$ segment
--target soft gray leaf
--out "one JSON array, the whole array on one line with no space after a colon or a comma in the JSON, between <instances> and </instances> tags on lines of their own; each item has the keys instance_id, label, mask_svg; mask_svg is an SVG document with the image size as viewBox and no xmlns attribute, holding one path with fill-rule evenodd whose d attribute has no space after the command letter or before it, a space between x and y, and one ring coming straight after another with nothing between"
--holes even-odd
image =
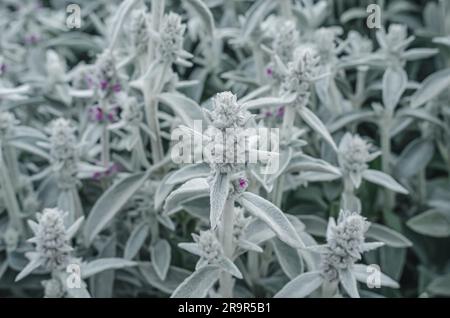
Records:
<instances>
[{"instance_id":1,"label":"soft gray leaf","mask_svg":"<svg viewBox=\"0 0 450 318\"><path fill-rule=\"evenodd\" d=\"M320 272L308 272L300 275L291 281L282 288L278 293L274 295L274 298L303 298L309 295L322 285L323 278Z\"/></svg>"},{"instance_id":2,"label":"soft gray leaf","mask_svg":"<svg viewBox=\"0 0 450 318\"><path fill-rule=\"evenodd\" d=\"M368 169L364 171L362 175L364 179L368 181L382 186L390 190L400 193L404 194L408 194L408 190L406 189L391 177L383 172L375 170Z\"/></svg>"},{"instance_id":3,"label":"soft gray leaf","mask_svg":"<svg viewBox=\"0 0 450 318\"><path fill-rule=\"evenodd\" d=\"M450 68L448 68L443 70L436 72L427 77L422 83L420 87L411 97L411 107L416 108L425 103L436 97L450 86Z\"/></svg>"},{"instance_id":4,"label":"soft gray leaf","mask_svg":"<svg viewBox=\"0 0 450 318\"><path fill-rule=\"evenodd\" d=\"M304 247L304 245L292 224L289 221L282 211L270 202L250 192L244 192L240 198L240 202L244 208L256 217L264 221L277 235L284 242L296 248Z\"/></svg>"},{"instance_id":5,"label":"soft gray leaf","mask_svg":"<svg viewBox=\"0 0 450 318\"><path fill-rule=\"evenodd\" d=\"M434 144L431 140L427 139L415 139L405 148L398 159L395 170L398 175L404 177L411 177L418 173L418 172L426 167L433 157L434 153Z\"/></svg>"},{"instance_id":6,"label":"soft gray leaf","mask_svg":"<svg viewBox=\"0 0 450 318\"><path fill-rule=\"evenodd\" d=\"M380 282L381 286L384 286L392 288L399 288L399 284L391 278L388 276L380 272L374 273L367 265L361 264L354 264L352 267L353 274L355 275L356 280L357 280L362 283L367 284L371 275L378 275L379 273Z\"/></svg>"},{"instance_id":7,"label":"soft gray leaf","mask_svg":"<svg viewBox=\"0 0 450 318\"><path fill-rule=\"evenodd\" d=\"M147 179L148 179L149 173L137 173L124 178L118 182L114 184L97 200L88 217L85 225L84 232L88 242L90 244L97 235L114 217L128 201L142 186Z\"/></svg>"},{"instance_id":8,"label":"soft gray leaf","mask_svg":"<svg viewBox=\"0 0 450 318\"><path fill-rule=\"evenodd\" d=\"M222 271L220 267L216 265L207 265L200 268L193 273L180 284L172 294L170 297L173 298L204 298L208 292L218 279L221 271Z\"/></svg>"},{"instance_id":9,"label":"soft gray leaf","mask_svg":"<svg viewBox=\"0 0 450 318\"><path fill-rule=\"evenodd\" d=\"M141 273L149 284L167 294L171 294L190 274L190 272L184 269L178 267L172 266L170 267L166 276L165 280L161 280L157 274L152 263L148 262L140 262L139 265L139 269Z\"/></svg>"},{"instance_id":10,"label":"soft gray leaf","mask_svg":"<svg viewBox=\"0 0 450 318\"><path fill-rule=\"evenodd\" d=\"M405 71L402 67L389 67L385 72L383 77L382 84L382 91L383 103L386 108L393 110L397 105L400 99L406 88L407 83L408 79L407 75Z\"/></svg>"},{"instance_id":11,"label":"soft gray leaf","mask_svg":"<svg viewBox=\"0 0 450 318\"><path fill-rule=\"evenodd\" d=\"M366 234L366 236L375 240L383 242L387 245L393 247L407 247L412 246L412 242L401 234L385 226L373 223L372 222Z\"/></svg>"},{"instance_id":12,"label":"soft gray leaf","mask_svg":"<svg viewBox=\"0 0 450 318\"><path fill-rule=\"evenodd\" d=\"M407 226L409 227L418 233L429 236L436 237L446 237L450 236L450 211L442 211L431 209L420 214L412 218L407 222Z\"/></svg>"},{"instance_id":13,"label":"soft gray leaf","mask_svg":"<svg viewBox=\"0 0 450 318\"><path fill-rule=\"evenodd\" d=\"M151 256L152 263L155 271L161 280L165 280L170 265L171 259L171 246L166 240L160 239L150 248Z\"/></svg>"},{"instance_id":14,"label":"soft gray leaf","mask_svg":"<svg viewBox=\"0 0 450 318\"><path fill-rule=\"evenodd\" d=\"M306 107L301 107L298 111L302 119L316 132L321 135L334 150L337 151L337 147L331 135L324 124L322 122L313 112Z\"/></svg>"},{"instance_id":15,"label":"soft gray leaf","mask_svg":"<svg viewBox=\"0 0 450 318\"><path fill-rule=\"evenodd\" d=\"M220 221L228 196L229 192L229 175L226 173L221 173L217 172L214 176L213 179L210 192L210 220L211 228L215 229Z\"/></svg>"},{"instance_id":16,"label":"soft gray leaf","mask_svg":"<svg viewBox=\"0 0 450 318\"><path fill-rule=\"evenodd\" d=\"M355 298L360 298L358 290L357 283L355 276L352 271L348 269L343 269L345 270L340 270L339 273L340 282L343 287L350 297Z\"/></svg>"},{"instance_id":17,"label":"soft gray leaf","mask_svg":"<svg viewBox=\"0 0 450 318\"><path fill-rule=\"evenodd\" d=\"M301 258L297 250L286 244L278 239L276 238L272 240L274 248L274 250L280 265L286 275L291 279L293 279L302 273L303 269L303 263Z\"/></svg>"},{"instance_id":18,"label":"soft gray leaf","mask_svg":"<svg viewBox=\"0 0 450 318\"><path fill-rule=\"evenodd\" d=\"M137 264L136 262L120 258L101 258L103 259L98 259L90 262L86 264L82 264L81 271L81 275L83 279L88 278L94 275L107 270L114 269L119 269L127 267L136 266Z\"/></svg>"}]
</instances>

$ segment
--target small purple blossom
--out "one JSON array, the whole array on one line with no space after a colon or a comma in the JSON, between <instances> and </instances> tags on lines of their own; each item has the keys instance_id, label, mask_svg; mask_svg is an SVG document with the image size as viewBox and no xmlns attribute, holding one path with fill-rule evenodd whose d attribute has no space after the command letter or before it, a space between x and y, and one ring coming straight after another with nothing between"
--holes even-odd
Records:
<instances>
[{"instance_id":1,"label":"small purple blossom","mask_svg":"<svg viewBox=\"0 0 450 318\"><path fill-rule=\"evenodd\" d=\"M277 111L276 116L280 118L282 118L284 116L285 112L285 108L286 107L282 106L278 108Z\"/></svg>"},{"instance_id":2,"label":"small purple blossom","mask_svg":"<svg viewBox=\"0 0 450 318\"><path fill-rule=\"evenodd\" d=\"M112 91L116 93L120 92L121 90L121 85L118 83L114 84L112 87Z\"/></svg>"},{"instance_id":3,"label":"small purple blossom","mask_svg":"<svg viewBox=\"0 0 450 318\"><path fill-rule=\"evenodd\" d=\"M100 172L98 171L92 174L92 180L99 181L104 178L113 176L114 175L120 171L121 171L121 166L117 163L112 163L104 172Z\"/></svg>"},{"instance_id":4,"label":"small purple blossom","mask_svg":"<svg viewBox=\"0 0 450 318\"><path fill-rule=\"evenodd\" d=\"M266 111L264 115L265 115L266 118L274 116L272 115L274 114L270 111Z\"/></svg>"},{"instance_id":5,"label":"small purple blossom","mask_svg":"<svg viewBox=\"0 0 450 318\"><path fill-rule=\"evenodd\" d=\"M109 85L108 81L104 80L101 80L100 83L100 89L104 91L105 90L107 89Z\"/></svg>"},{"instance_id":6,"label":"small purple blossom","mask_svg":"<svg viewBox=\"0 0 450 318\"><path fill-rule=\"evenodd\" d=\"M100 172L95 172L92 177L95 181L99 181L102 177L102 173Z\"/></svg>"},{"instance_id":7,"label":"small purple blossom","mask_svg":"<svg viewBox=\"0 0 450 318\"><path fill-rule=\"evenodd\" d=\"M244 178L239 178L239 186L241 190L245 190L248 186L248 181Z\"/></svg>"},{"instance_id":8,"label":"small purple blossom","mask_svg":"<svg viewBox=\"0 0 450 318\"><path fill-rule=\"evenodd\" d=\"M88 75L85 76L85 81L87 86L89 89L93 88L94 84L94 80L93 80L92 76Z\"/></svg>"},{"instance_id":9,"label":"small purple blossom","mask_svg":"<svg viewBox=\"0 0 450 318\"><path fill-rule=\"evenodd\" d=\"M34 34L29 34L31 35L27 35L24 40L25 40L25 44L32 45L34 45L38 43L39 39L40 39L38 35Z\"/></svg>"},{"instance_id":10,"label":"small purple blossom","mask_svg":"<svg viewBox=\"0 0 450 318\"><path fill-rule=\"evenodd\" d=\"M266 74L271 77L273 75L273 71L271 67L267 67L269 68L266 68Z\"/></svg>"},{"instance_id":11,"label":"small purple blossom","mask_svg":"<svg viewBox=\"0 0 450 318\"><path fill-rule=\"evenodd\" d=\"M96 106L89 109L89 113L91 121L102 122L104 119L104 115L103 110L98 106Z\"/></svg>"}]
</instances>

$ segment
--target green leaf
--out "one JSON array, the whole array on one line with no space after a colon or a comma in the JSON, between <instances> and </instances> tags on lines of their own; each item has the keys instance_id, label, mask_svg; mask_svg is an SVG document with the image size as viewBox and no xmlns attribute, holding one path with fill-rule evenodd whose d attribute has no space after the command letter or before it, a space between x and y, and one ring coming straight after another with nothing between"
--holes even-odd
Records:
<instances>
[{"instance_id":1,"label":"green leaf","mask_svg":"<svg viewBox=\"0 0 450 318\"><path fill-rule=\"evenodd\" d=\"M321 272L308 272L300 275L291 281L282 288L278 293L274 295L274 298L303 298L309 295L322 285L323 279Z\"/></svg>"},{"instance_id":2,"label":"green leaf","mask_svg":"<svg viewBox=\"0 0 450 318\"><path fill-rule=\"evenodd\" d=\"M188 3L195 11L198 14L206 28L207 32L208 32L209 36L213 37L214 36L215 26L213 15L205 3L201 0L187 0L186 3Z\"/></svg>"},{"instance_id":3,"label":"green leaf","mask_svg":"<svg viewBox=\"0 0 450 318\"><path fill-rule=\"evenodd\" d=\"M446 276L442 276L435 279L428 285L427 289L430 293L442 296L450 297L450 275L444 275Z\"/></svg>"},{"instance_id":4,"label":"green leaf","mask_svg":"<svg viewBox=\"0 0 450 318\"><path fill-rule=\"evenodd\" d=\"M147 238L149 231L149 224L146 222L142 222L136 226L131 233L129 238L127 241L124 252L124 258L128 260L130 260L134 258L144 243L146 238Z\"/></svg>"},{"instance_id":5,"label":"green leaf","mask_svg":"<svg viewBox=\"0 0 450 318\"><path fill-rule=\"evenodd\" d=\"M152 263L150 262L139 262L139 269L141 273L145 279L150 285L167 294L171 294L190 274L190 272L184 269L178 267L172 266L170 267L166 276L165 280L161 280L161 279L157 274Z\"/></svg>"},{"instance_id":6,"label":"green leaf","mask_svg":"<svg viewBox=\"0 0 450 318\"><path fill-rule=\"evenodd\" d=\"M390 190L400 193L404 194L408 194L408 190L406 189L391 177L383 172L375 170L369 169L368 169L364 171L362 175L364 179L368 181L382 186Z\"/></svg>"},{"instance_id":7,"label":"green leaf","mask_svg":"<svg viewBox=\"0 0 450 318\"><path fill-rule=\"evenodd\" d=\"M383 103L386 108L393 110L397 105L400 99L406 88L408 82L408 78L405 70L401 67L389 67L385 72L383 77L382 84L382 93Z\"/></svg>"},{"instance_id":8,"label":"green leaf","mask_svg":"<svg viewBox=\"0 0 450 318\"><path fill-rule=\"evenodd\" d=\"M122 268L136 266L137 264L136 262L120 258L101 258L103 259L98 259L82 265L81 271L81 275L83 279L88 278L94 275L107 270L116 269L120 269Z\"/></svg>"},{"instance_id":9,"label":"green leaf","mask_svg":"<svg viewBox=\"0 0 450 318\"><path fill-rule=\"evenodd\" d=\"M399 248L404 247L408 247L412 246L412 242L401 234L385 226L373 223L372 222L366 234L366 236L371 238L377 241L380 241L386 243L386 245Z\"/></svg>"},{"instance_id":10,"label":"green leaf","mask_svg":"<svg viewBox=\"0 0 450 318\"><path fill-rule=\"evenodd\" d=\"M426 167L433 157L434 153L434 143L428 139L424 139L420 138L414 140L410 143L405 148L398 159L395 170L398 175L406 178L411 177L415 175L420 171Z\"/></svg>"},{"instance_id":11,"label":"green leaf","mask_svg":"<svg viewBox=\"0 0 450 318\"><path fill-rule=\"evenodd\" d=\"M170 297L173 298L204 298L213 285L216 283L222 270L219 266L215 265L207 265L200 268L193 273L180 284Z\"/></svg>"},{"instance_id":12,"label":"green leaf","mask_svg":"<svg viewBox=\"0 0 450 318\"><path fill-rule=\"evenodd\" d=\"M263 198L255 194L249 192L245 192L240 196L239 201L245 209L247 209L251 214L265 222L277 235L282 241L293 247L298 248L304 247L304 244L293 226L289 221L282 211L270 202Z\"/></svg>"},{"instance_id":13,"label":"green leaf","mask_svg":"<svg viewBox=\"0 0 450 318\"><path fill-rule=\"evenodd\" d=\"M420 88L411 96L411 107L416 108L425 103L436 97L445 90L449 88L450 84L450 68L449 68L436 72L427 77L422 83Z\"/></svg>"},{"instance_id":14,"label":"green leaf","mask_svg":"<svg viewBox=\"0 0 450 318\"><path fill-rule=\"evenodd\" d=\"M194 164L185 166L175 171L169 176L165 182L169 184L177 184L182 183L194 178L205 177L209 176L211 170L208 164L204 163L200 163L198 164Z\"/></svg>"},{"instance_id":15,"label":"green leaf","mask_svg":"<svg viewBox=\"0 0 450 318\"><path fill-rule=\"evenodd\" d=\"M138 173L126 177L114 184L97 200L88 217L85 225L84 232L89 245L97 235L114 217L128 201L142 186L149 176L149 173Z\"/></svg>"},{"instance_id":16,"label":"green leaf","mask_svg":"<svg viewBox=\"0 0 450 318\"><path fill-rule=\"evenodd\" d=\"M298 111L302 119L316 132L324 138L335 151L337 151L337 147L331 135L324 124L322 122L313 112L306 107L301 107Z\"/></svg>"},{"instance_id":17,"label":"green leaf","mask_svg":"<svg viewBox=\"0 0 450 318\"><path fill-rule=\"evenodd\" d=\"M217 172L214 176L210 192L210 224L212 229L215 229L220 221L229 193L229 177L228 173L221 173Z\"/></svg>"},{"instance_id":18,"label":"green leaf","mask_svg":"<svg viewBox=\"0 0 450 318\"><path fill-rule=\"evenodd\" d=\"M174 213L180 210L180 204L189 199L196 197L204 196L208 196L210 191L209 185L205 178L196 178L186 182L180 187L171 193L167 198L164 207L164 212L169 215Z\"/></svg>"},{"instance_id":19,"label":"green leaf","mask_svg":"<svg viewBox=\"0 0 450 318\"><path fill-rule=\"evenodd\" d=\"M297 250L286 244L275 237L272 241L275 253L281 267L286 275L291 279L293 279L302 273L303 269L303 263L301 258Z\"/></svg>"},{"instance_id":20,"label":"green leaf","mask_svg":"<svg viewBox=\"0 0 450 318\"><path fill-rule=\"evenodd\" d=\"M179 93L174 93L162 93L157 96L160 102L170 107L174 112L183 122L183 123L189 127L193 127L193 120L203 120L203 114L200 106L193 100Z\"/></svg>"}]
</instances>

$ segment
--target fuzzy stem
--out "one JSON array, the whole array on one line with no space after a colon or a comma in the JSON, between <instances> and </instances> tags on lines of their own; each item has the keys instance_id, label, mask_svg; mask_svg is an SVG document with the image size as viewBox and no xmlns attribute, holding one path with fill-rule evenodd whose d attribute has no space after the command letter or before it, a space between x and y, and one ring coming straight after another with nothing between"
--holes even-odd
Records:
<instances>
[{"instance_id":1,"label":"fuzzy stem","mask_svg":"<svg viewBox=\"0 0 450 318\"><path fill-rule=\"evenodd\" d=\"M233 241L234 211L234 198L229 197L226 202L224 207L222 224L221 239L222 246L226 257L232 260L234 251ZM230 274L226 272L222 272L220 278L220 292L223 298L229 298L233 297L233 279Z\"/></svg>"},{"instance_id":2,"label":"fuzzy stem","mask_svg":"<svg viewBox=\"0 0 450 318\"><path fill-rule=\"evenodd\" d=\"M390 136L392 116L392 112L386 110L382 119L379 124L379 128L381 133L381 139L382 161L382 171L390 176L391 172L390 162L391 160L391 143ZM392 191L385 189L386 197L384 201L384 209L385 213L391 212L393 208L394 204L394 196Z\"/></svg>"},{"instance_id":3,"label":"fuzzy stem","mask_svg":"<svg viewBox=\"0 0 450 318\"><path fill-rule=\"evenodd\" d=\"M110 159L110 151L109 132L107 123L105 122L102 127L101 144L102 148L101 155L101 160L104 167L107 168L109 167ZM101 109L104 115L107 113L106 105L106 101L103 99L101 99L100 104Z\"/></svg>"},{"instance_id":4,"label":"fuzzy stem","mask_svg":"<svg viewBox=\"0 0 450 318\"><path fill-rule=\"evenodd\" d=\"M165 1L166 0L152 0L151 3L151 18L152 28L154 32L159 32L160 26L164 15ZM149 44L150 44L148 59L148 63L152 62L155 56L156 52L156 42L155 40L151 40Z\"/></svg>"},{"instance_id":5,"label":"fuzzy stem","mask_svg":"<svg viewBox=\"0 0 450 318\"><path fill-rule=\"evenodd\" d=\"M10 176L8 170L9 170L4 159L3 158L3 154L0 148L0 179L4 194L4 199L10 222L10 225L21 233L23 229L23 225L20 219L20 209ZM1 142L0 147L2 147Z\"/></svg>"}]
</instances>

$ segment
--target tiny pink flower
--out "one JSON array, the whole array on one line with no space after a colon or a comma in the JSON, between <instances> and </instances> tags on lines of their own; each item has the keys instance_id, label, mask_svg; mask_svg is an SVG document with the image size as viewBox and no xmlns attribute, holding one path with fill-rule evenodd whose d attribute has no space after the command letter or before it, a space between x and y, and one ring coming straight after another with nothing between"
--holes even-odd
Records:
<instances>
[{"instance_id":1,"label":"tiny pink flower","mask_svg":"<svg viewBox=\"0 0 450 318\"><path fill-rule=\"evenodd\" d=\"M285 108L286 107L282 106L278 108L277 111L277 112L276 116L280 118L284 116L285 110Z\"/></svg>"},{"instance_id":2,"label":"tiny pink flower","mask_svg":"<svg viewBox=\"0 0 450 318\"><path fill-rule=\"evenodd\" d=\"M241 190L242 188L242 190L247 188L248 184L248 181L244 178L239 178L239 186Z\"/></svg>"},{"instance_id":3,"label":"tiny pink flower","mask_svg":"<svg viewBox=\"0 0 450 318\"><path fill-rule=\"evenodd\" d=\"M100 83L100 88L101 90L105 90L107 89L109 84L108 81L105 80L101 80Z\"/></svg>"},{"instance_id":4,"label":"tiny pink flower","mask_svg":"<svg viewBox=\"0 0 450 318\"><path fill-rule=\"evenodd\" d=\"M121 85L118 83L117 83L113 85L112 88L113 92L117 93L121 91Z\"/></svg>"}]
</instances>

